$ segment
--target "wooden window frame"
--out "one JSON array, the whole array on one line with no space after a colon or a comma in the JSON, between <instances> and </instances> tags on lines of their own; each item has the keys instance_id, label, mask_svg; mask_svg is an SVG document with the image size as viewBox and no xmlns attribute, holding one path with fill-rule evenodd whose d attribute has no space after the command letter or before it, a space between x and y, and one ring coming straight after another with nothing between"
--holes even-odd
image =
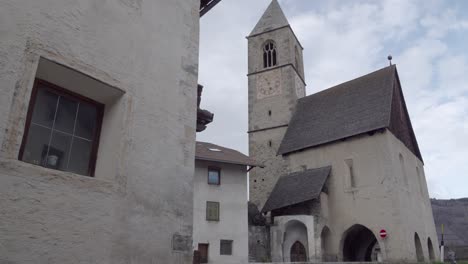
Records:
<instances>
[{"instance_id":1,"label":"wooden window frame","mask_svg":"<svg viewBox=\"0 0 468 264\"><path fill-rule=\"evenodd\" d=\"M220 204L219 202L211 201L207 201L206 204L206 220L212 222L219 222L220 220ZM217 206L217 218L215 219L211 219L208 212L209 204L216 204Z\"/></svg>"},{"instance_id":2,"label":"wooden window frame","mask_svg":"<svg viewBox=\"0 0 468 264\"><path fill-rule=\"evenodd\" d=\"M221 239L220 242L220 255L225 256L232 256L233 254L233 240L231 240ZM226 244L228 244L230 246L229 251L230 251L229 254L224 253L223 250L223 243Z\"/></svg>"},{"instance_id":3,"label":"wooden window frame","mask_svg":"<svg viewBox=\"0 0 468 264\"><path fill-rule=\"evenodd\" d=\"M217 186L221 185L221 168L217 167L209 166L208 169L207 177L207 181L208 185L213 185ZM210 183L210 181L209 177L210 171L217 171L218 173L218 183L216 184L214 183Z\"/></svg>"},{"instance_id":4,"label":"wooden window frame","mask_svg":"<svg viewBox=\"0 0 468 264\"><path fill-rule=\"evenodd\" d=\"M39 90L39 86L42 85L40 89L45 89L55 94L75 101L88 103L96 107L97 113L96 123L96 127L95 132L93 136L93 140L90 158L88 167L89 175L81 175L83 176L94 177L96 165L98 151L100 139L100 135L102 127L105 105L82 95L75 93L64 88L41 79L37 78L36 77L33 87L29 103L26 119L24 131L20 148L18 156L18 160L22 161L23 156L29 131L37 96Z\"/></svg>"}]
</instances>

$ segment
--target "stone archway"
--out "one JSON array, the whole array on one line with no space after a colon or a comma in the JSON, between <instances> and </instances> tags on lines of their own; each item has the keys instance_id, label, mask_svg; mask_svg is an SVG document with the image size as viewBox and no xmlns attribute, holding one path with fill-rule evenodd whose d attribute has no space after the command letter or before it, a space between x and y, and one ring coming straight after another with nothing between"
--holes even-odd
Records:
<instances>
[{"instance_id":1,"label":"stone archway","mask_svg":"<svg viewBox=\"0 0 468 264\"><path fill-rule=\"evenodd\" d=\"M307 228L304 223L297 220L290 220L286 225L283 242L283 261L288 262L292 262L294 257L294 261L298 261L299 258L302 261L308 261L308 232Z\"/></svg>"},{"instance_id":2,"label":"stone archway","mask_svg":"<svg viewBox=\"0 0 468 264\"><path fill-rule=\"evenodd\" d=\"M321 252L322 258L321 258L323 262L332 261L336 261L330 253L331 253L331 232L330 230L326 225L322 230L320 238L321 238Z\"/></svg>"},{"instance_id":3,"label":"stone archway","mask_svg":"<svg viewBox=\"0 0 468 264\"><path fill-rule=\"evenodd\" d=\"M380 252L380 247L376 238L372 231L362 225L356 224L348 229L343 235L342 244L343 261L348 262L352 262L356 261L363 262L377 261L378 257L377 256Z\"/></svg>"},{"instance_id":4,"label":"stone archway","mask_svg":"<svg viewBox=\"0 0 468 264\"><path fill-rule=\"evenodd\" d=\"M428 238L427 242L428 246L429 258L432 262L433 261L435 260L435 255L433 246L432 242L430 238Z\"/></svg>"},{"instance_id":5,"label":"stone archway","mask_svg":"<svg viewBox=\"0 0 468 264\"><path fill-rule=\"evenodd\" d=\"M416 258L418 262L424 262L424 257L421 242L419 237L417 233L416 232L414 236L415 248L416 254Z\"/></svg>"},{"instance_id":6,"label":"stone archway","mask_svg":"<svg viewBox=\"0 0 468 264\"><path fill-rule=\"evenodd\" d=\"M307 255L306 250L304 246L301 242L297 241L292 245L290 252L290 261L293 262L303 262L307 261Z\"/></svg>"}]
</instances>

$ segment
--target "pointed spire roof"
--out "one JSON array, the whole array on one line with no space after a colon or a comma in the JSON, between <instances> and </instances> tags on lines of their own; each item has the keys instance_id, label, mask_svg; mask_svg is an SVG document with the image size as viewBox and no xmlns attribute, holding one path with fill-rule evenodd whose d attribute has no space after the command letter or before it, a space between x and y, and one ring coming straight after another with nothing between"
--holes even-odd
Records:
<instances>
[{"instance_id":1,"label":"pointed spire roof","mask_svg":"<svg viewBox=\"0 0 468 264\"><path fill-rule=\"evenodd\" d=\"M264 32L290 25L277 0L273 0L269 6L266 10L261 18L249 36L260 34Z\"/></svg>"}]
</instances>

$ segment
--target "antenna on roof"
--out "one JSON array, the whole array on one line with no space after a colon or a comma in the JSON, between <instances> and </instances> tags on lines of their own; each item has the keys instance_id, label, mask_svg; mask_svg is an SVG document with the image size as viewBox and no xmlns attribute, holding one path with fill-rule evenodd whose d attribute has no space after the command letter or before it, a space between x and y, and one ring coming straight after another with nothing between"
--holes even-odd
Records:
<instances>
[{"instance_id":1,"label":"antenna on roof","mask_svg":"<svg viewBox=\"0 0 468 264\"><path fill-rule=\"evenodd\" d=\"M387 60L388 58L390 66L392 66L392 55L388 55Z\"/></svg>"}]
</instances>

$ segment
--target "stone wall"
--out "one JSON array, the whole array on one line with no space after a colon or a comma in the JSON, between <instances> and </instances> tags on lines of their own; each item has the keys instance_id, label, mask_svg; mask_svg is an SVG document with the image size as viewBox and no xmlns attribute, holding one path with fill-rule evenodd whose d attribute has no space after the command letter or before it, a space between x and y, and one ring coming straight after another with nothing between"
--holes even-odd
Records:
<instances>
[{"instance_id":1,"label":"stone wall","mask_svg":"<svg viewBox=\"0 0 468 264\"><path fill-rule=\"evenodd\" d=\"M249 226L249 261L254 262L258 261L261 262L266 262L271 260L270 249L270 230L268 226Z\"/></svg>"}]
</instances>

